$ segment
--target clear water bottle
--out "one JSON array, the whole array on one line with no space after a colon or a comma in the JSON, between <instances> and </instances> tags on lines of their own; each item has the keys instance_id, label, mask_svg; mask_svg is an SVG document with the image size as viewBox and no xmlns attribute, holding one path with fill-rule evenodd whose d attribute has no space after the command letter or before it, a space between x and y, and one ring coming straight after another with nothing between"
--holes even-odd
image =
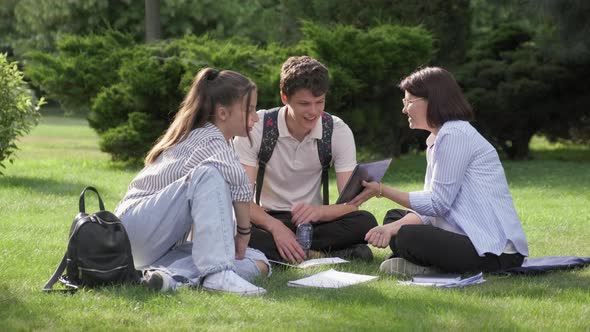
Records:
<instances>
[{"instance_id":1,"label":"clear water bottle","mask_svg":"<svg viewBox=\"0 0 590 332\"><path fill-rule=\"evenodd\" d=\"M303 223L305 224L301 224L297 227L296 236L297 241L301 246L304 250L307 257L308 253L308 252L311 246L313 233L313 229L311 224L309 223Z\"/></svg>"}]
</instances>

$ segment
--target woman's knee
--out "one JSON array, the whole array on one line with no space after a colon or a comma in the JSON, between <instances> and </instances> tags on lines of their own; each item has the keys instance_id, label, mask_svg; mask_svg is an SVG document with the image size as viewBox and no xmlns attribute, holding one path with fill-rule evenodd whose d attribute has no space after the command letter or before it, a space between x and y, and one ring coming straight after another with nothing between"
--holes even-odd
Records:
<instances>
[{"instance_id":1,"label":"woman's knee","mask_svg":"<svg viewBox=\"0 0 590 332\"><path fill-rule=\"evenodd\" d=\"M392 209L388 211L384 217L383 221L383 225L395 222L403 218L408 213L407 210L397 209Z\"/></svg>"},{"instance_id":2,"label":"woman's knee","mask_svg":"<svg viewBox=\"0 0 590 332\"><path fill-rule=\"evenodd\" d=\"M213 166L209 165L201 165L201 166L194 168L189 174L186 181L192 184L210 182L215 185L227 184L221 173L218 169Z\"/></svg>"},{"instance_id":3,"label":"woman's knee","mask_svg":"<svg viewBox=\"0 0 590 332\"><path fill-rule=\"evenodd\" d=\"M360 210L355 212L354 217L354 221L356 221L357 225L366 229L366 230L365 234L367 232L378 225L375 216L371 213L367 211Z\"/></svg>"},{"instance_id":4,"label":"woman's knee","mask_svg":"<svg viewBox=\"0 0 590 332\"><path fill-rule=\"evenodd\" d=\"M231 196L228 184L219 170L211 165L204 165L197 167L188 174L186 181L188 184L187 196L189 200L192 199L201 200L204 198L219 197L224 204L228 204L231 203Z\"/></svg>"},{"instance_id":5,"label":"woman's knee","mask_svg":"<svg viewBox=\"0 0 590 332\"><path fill-rule=\"evenodd\" d=\"M400 227L395 237L395 244L398 251L403 252L408 252L413 250L411 249L417 245L425 245L419 239L420 225L405 225Z\"/></svg>"},{"instance_id":6,"label":"woman's knee","mask_svg":"<svg viewBox=\"0 0 590 332\"><path fill-rule=\"evenodd\" d=\"M267 263L261 260L254 260L254 262L258 268L260 272L260 276L265 277L267 277L269 274L269 267Z\"/></svg>"}]
</instances>

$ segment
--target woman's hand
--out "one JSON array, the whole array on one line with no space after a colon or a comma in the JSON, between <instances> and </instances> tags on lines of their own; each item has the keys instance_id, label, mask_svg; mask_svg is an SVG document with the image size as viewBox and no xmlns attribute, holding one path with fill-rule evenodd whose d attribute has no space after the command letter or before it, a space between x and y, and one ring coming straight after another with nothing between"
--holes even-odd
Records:
<instances>
[{"instance_id":1,"label":"woman's hand","mask_svg":"<svg viewBox=\"0 0 590 332\"><path fill-rule=\"evenodd\" d=\"M378 226L373 228L366 234L365 239L368 243L376 247L381 248L386 248L389 244L392 237L396 234L400 227L395 224L397 223L392 223L386 225Z\"/></svg>"},{"instance_id":2,"label":"woman's hand","mask_svg":"<svg viewBox=\"0 0 590 332\"><path fill-rule=\"evenodd\" d=\"M371 198L382 194L381 189L382 191L383 185L379 182L370 182L362 181L362 185L364 186L364 190L349 202L347 203L354 205L358 207L365 202Z\"/></svg>"}]
</instances>

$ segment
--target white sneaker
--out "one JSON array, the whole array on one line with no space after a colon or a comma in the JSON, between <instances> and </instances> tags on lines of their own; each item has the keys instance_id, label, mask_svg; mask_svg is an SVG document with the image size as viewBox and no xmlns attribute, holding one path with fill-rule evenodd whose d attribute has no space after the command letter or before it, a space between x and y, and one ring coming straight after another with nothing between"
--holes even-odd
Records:
<instances>
[{"instance_id":1,"label":"white sneaker","mask_svg":"<svg viewBox=\"0 0 590 332\"><path fill-rule=\"evenodd\" d=\"M203 288L207 290L232 293L244 296L259 296L266 293L265 289L254 285L245 280L231 270L226 270L212 274L206 277L203 283Z\"/></svg>"},{"instance_id":2,"label":"white sneaker","mask_svg":"<svg viewBox=\"0 0 590 332\"><path fill-rule=\"evenodd\" d=\"M172 277L165 273L161 271L157 270L149 270L144 272L144 275L141 283L147 287L155 291L163 292L170 291L175 291L177 290L176 286L176 282L172 278Z\"/></svg>"},{"instance_id":3,"label":"white sneaker","mask_svg":"<svg viewBox=\"0 0 590 332\"><path fill-rule=\"evenodd\" d=\"M425 275L441 273L437 268L417 265L399 257L384 260L379 267L380 271L384 273L392 274L403 277L411 277L417 275Z\"/></svg>"}]
</instances>

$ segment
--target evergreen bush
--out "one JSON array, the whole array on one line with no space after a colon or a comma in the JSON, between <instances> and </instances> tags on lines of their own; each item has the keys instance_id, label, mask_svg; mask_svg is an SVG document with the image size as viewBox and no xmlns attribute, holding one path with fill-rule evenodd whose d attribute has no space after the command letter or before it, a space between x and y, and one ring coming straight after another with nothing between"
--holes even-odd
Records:
<instances>
[{"instance_id":1,"label":"evergreen bush","mask_svg":"<svg viewBox=\"0 0 590 332\"><path fill-rule=\"evenodd\" d=\"M33 95L23 80L23 75L18 69L16 62L8 62L6 54L0 54L0 167L6 168L5 161L13 163L15 158L14 154L18 148L16 144L16 139L27 133L37 124L39 117L39 108L43 103L43 98L36 102ZM0 176L4 173L0 170Z\"/></svg>"}]
</instances>

